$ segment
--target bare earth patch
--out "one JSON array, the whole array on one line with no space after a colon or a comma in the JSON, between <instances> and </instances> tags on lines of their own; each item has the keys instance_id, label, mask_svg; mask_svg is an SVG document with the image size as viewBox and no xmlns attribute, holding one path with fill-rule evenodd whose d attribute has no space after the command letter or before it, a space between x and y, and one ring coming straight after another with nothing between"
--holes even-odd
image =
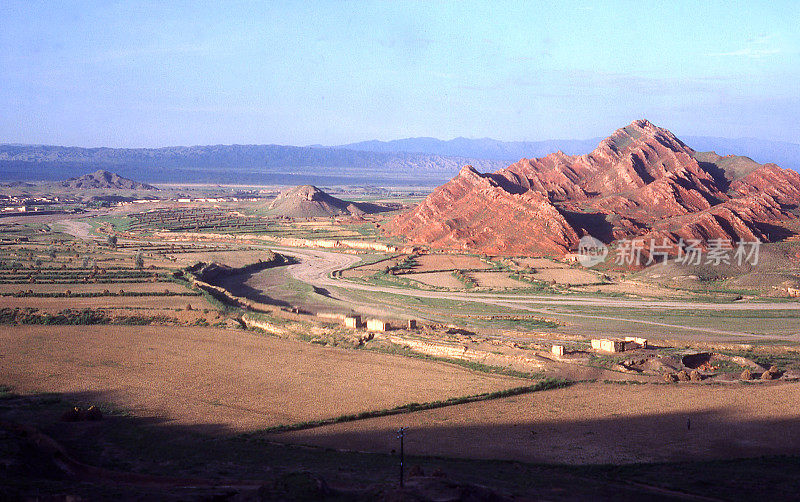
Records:
<instances>
[{"instance_id":1,"label":"bare earth patch","mask_svg":"<svg viewBox=\"0 0 800 502\"><path fill-rule=\"evenodd\" d=\"M132 411L138 416L158 416L185 424L213 424L237 430L246 430L392 407L412 402L426 402L526 385L530 381L471 372L452 365L369 352L329 348L257 335L249 332L208 328L96 326L26 326L4 328L0 332L0 384L9 385L22 392L40 391L100 394L99 399Z\"/></svg>"},{"instance_id":2,"label":"bare earth patch","mask_svg":"<svg viewBox=\"0 0 800 502\"><path fill-rule=\"evenodd\" d=\"M518 289L531 287L531 284L510 277L510 274L506 272L470 272L468 275L476 280L479 287L483 287L495 289Z\"/></svg>"},{"instance_id":3,"label":"bare earth patch","mask_svg":"<svg viewBox=\"0 0 800 502\"><path fill-rule=\"evenodd\" d=\"M427 285L452 289L465 289L465 284L455 277L452 272L431 272L429 273L419 273L404 275L403 277L420 282Z\"/></svg>"},{"instance_id":4,"label":"bare earth patch","mask_svg":"<svg viewBox=\"0 0 800 502\"><path fill-rule=\"evenodd\" d=\"M800 385L793 383L717 386L699 384L645 385L585 384L498 400L472 403L396 416L378 418L276 435L275 440L363 451L387 452L396 447L397 440L392 432L402 425L409 428L406 438L406 452L415 455L517 460L531 462L587 464L685 461L800 453L800 412L796 405L800 395Z\"/></svg>"},{"instance_id":5,"label":"bare earth patch","mask_svg":"<svg viewBox=\"0 0 800 502\"><path fill-rule=\"evenodd\" d=\"M416 257L416 261L419 265L414 269L421 272L428 270L451 270L456 269L460 270L481 269L489 269L493 266L482 261L479 257L464 255L438 254L429 254Z\"/></svg>"},{"instance_id":6,"label":"bare earth patch","mask_svg":"<svg viewBox=\"0 0 800 502\"><path fill-rule=\"evenodd\" d=\"M366 277L373 274L375 271L368 271L360 268L351 269L345 270L340 273L340 276L347 279L360 278Z\"/></svg>"},{"instance_id":7,"label":"bare earth patch","mask_svg":"<svg viewBox=\"0 0 800 502\"><path fill-rule=\"evenodd\" d=\"M558 269L542 269L531 275L535 279L543 281L554 281L558 284L581 285L599 283L601 278L596 274L591 272L572 268Z\"/></svg>"},{"instance_id":8,"label":"bare earth patch","mask_svg":"<svg viewBox=\"0 0 800 502\"><path fill-rule=\"evenodd\" d=\"M528 267L538 269L557 269L570 268L569 265L564 263L545 258L516 257L512 260L521 267Z\"/></svg>"}]
</instances>

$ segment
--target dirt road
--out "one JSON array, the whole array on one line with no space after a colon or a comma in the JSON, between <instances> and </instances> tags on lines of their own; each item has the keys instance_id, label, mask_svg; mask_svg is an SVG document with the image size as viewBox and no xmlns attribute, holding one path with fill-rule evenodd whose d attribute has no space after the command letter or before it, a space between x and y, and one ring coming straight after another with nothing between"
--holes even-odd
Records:
<instances>
[{"instance_id":1,"label":"dirt road","mask_svg":"<svg viewBox=\"0 0 800 502\"><path fill-rule=\"evenodd\" d=\"M316 249L272 247L275 251L298 258L298 263L290 267L291 274L297 279L319 287L384 293L403 296L473 302L527 311L541 314L611 321L616 321L735 337L758 338L776 338L775 336L741 331L684 325L640 319L590 314L556 312L546 307L568 306L603 307L662 310L753 311L786 310L800 310L800 302L745 302L723 303L670 300L666 301L568 296L515 294L424 291L396 287L361 284L331 277L332 272L348 267L358 262L359 256ZM348 301L345 295L336 299ZM787 337L800 337L797 333Z\"/></svg>"},{"instance_id":2,"label":"dirt road","mask_svg":"<svg viewBox=\"0 0 800 502\"><path fill-rule=\"evenodd\" d=\"M708 310L800 310L800 302L746 302L724 303L684 301L640 300L588 297L497 293L467 293L414 290L396 287L367 285L329 277L332 272L350 266L359 260L358 256L327 251L292 248L270 247L275 251L296 257L300 262L291 267L292 275L297 279L318 286L328 286L409 296L481 302L495 304L500 301L504 305L522 304L613 307L630 308Z\"/></svg>"},{"instance_id":3,"label":"dirt road","mask_svg":"<svg viewBox=\"0 0 800 502\"><path fill-rule=\"evenodd\" d=\"M800 302L743 302L723 303L670 300L644 300L592 297L495 293L425 291L396 287L371 285L352 282L345 279L331 277L333 272L353 265L360 260L359 255L316 249L263 246L276 251L297 258L299 263L290 266L289 271L294 278L317 287L329 289L341 293L331 295L355 308L363 308L362 302L349 299L345 291L365 291L412 297L472 302L519 310L549 316L632 323L650 327L656 327L726 336L752 338L776 338L775 336L729 329L719 329L715 327L701 327L627 317L554 311L547 307L581 307L647 309L657 311L682 310L699 311L747 311L800 310ZM91 239L91 224L65 219L55 224L65 232L82 239ZM381 306L377 311L374 306L367 306L374 312L399 311L388 306ZM788 339L800 338L800 334L788 334Z\"/></svg>"}]
</instances>

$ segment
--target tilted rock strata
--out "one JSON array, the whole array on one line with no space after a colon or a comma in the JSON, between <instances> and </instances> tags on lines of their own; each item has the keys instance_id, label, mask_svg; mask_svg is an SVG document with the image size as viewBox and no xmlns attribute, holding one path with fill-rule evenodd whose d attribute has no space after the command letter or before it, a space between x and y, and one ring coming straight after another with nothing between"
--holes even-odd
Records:
<instances>
[{"instance_id":1,"label":"tilted rock strata","mask_svg":"<svg viewBox=\"0 0 800 502\"><path fill-rule=\"evenodd\" d=\"M615 132L588 155L571 156L558 152L536 159L524 159L492 174L481 174L468 166L449 182L438 188L417 208L392 220L392 232L418 244L495 254L517 255L536 254L559 255L576 249L580 235L592 234L606 241L644 237L677 243L682 239L700 240L704 245L713 239L724 239L732 242L776 239L775 226L795 217L792 211L800 198L800 174L771 164L760 165L744 157L720 156L710 152L695 152L668 131L640 119Z\"/></svg>"},{"instance_id":2,"label":"tilted rock strata","mask_svg":"<svg viewBox=\"0 0 800 502\"><path fill-rule=\"evenodd\" d=\"M548 253L562 254L577 245L579 237L556 207L542 194L532 191L516 194L509 192L497 183L491 175L482 175L468 165L451 181L438 188L413 212L395 221L395 231L409 236L413 241L424 242L433 246L468 250L479 249L487 253L508 254L534 245ZM534 234L541 241L537 243L529 241Z\"/></svg>"}]
</instances>

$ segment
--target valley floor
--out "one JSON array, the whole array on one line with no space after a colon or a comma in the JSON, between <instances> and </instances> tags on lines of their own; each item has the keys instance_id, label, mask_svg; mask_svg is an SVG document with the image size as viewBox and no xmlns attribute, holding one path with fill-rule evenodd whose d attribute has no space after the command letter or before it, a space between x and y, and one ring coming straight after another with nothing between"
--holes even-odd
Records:
<instances>
[{"instance_id":1,"label":"valley floor","mask_svg":"<svg viewBox=\"0 0 800 502\"><path fill-rule=\"evenodd\" d=\"M0 331L0 445L17 471L0 470L0 477L27 495L117 493L104 475L88 480L82 493L63 485L64 471L38 471L13 423L29 423L52 437L80 462L126 473L182 478L156 495L208 496L223 485L237 485L236 494L256 497L263 483L285 483L285 475L304 469L327 480L342 499L367 500L393 493L398 427L408 427L405 452L430 475L415 480L430 500L438 482L429 474L440 469L459 487L481 484L511 498L638 500L644 496L668 499L748 499L757 494L786 498L788 476L800 473L800 424L797 344L800 340L800 303L789 299L717 297L671 290L665 297L584 292L597 274L537 260L522 265L536 268L536 273L519 272L504 261L468 255L414 256L402 253L287 246L266 240L130 234L113 247L104 243L107 215L79 220L52 217L6 228L13 238L0 247L6 267L0 271L4 329ZM642 372L624 359L645 354L597 355L588 346L589 337L645 335L655 346L649 354L680 359L688 351L745 355L755 362L709 364L703 381L666 384L657 372ZM271 312L248 312L268 333L246 326L244 311L192 286L191 278L178 272L201 260L243 267L265 257L270 250L295 258L296 263L230 278L226 286L244 296L252 290L276 301ZM346 329L323 313L383 318L393 326L385 334ZM100 406L106 417L98 423L61 421L64 410ZM189 478L213 480L208 492L185 491ZM777 381L760 381L758 372L778 364ZM563 360L548 354L553 344L566 344L570 353ZM131 482L132 499L154 494L141 483ZM527 276L576 281L578 290ZM754 378L743 383L738 376L745 366L753 368ZM419 328L402 328L410 318L419 321ZM269 489L285 497L287 487Z\"/></svg>"}]
</instances>

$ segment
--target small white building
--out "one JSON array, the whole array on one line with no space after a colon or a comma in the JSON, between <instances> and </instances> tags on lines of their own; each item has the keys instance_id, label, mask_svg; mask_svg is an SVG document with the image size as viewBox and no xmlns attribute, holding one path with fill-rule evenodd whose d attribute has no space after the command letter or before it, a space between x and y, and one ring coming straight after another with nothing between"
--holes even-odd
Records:
<instances>
[{"instance_id":1,"label":"small white building","mask_svg":"<svg viewBox=\"0 0 800 502\"><path fill-rule=\"evenodd\" d=\"M344 326L351 328L359 328L361 325L361 317L356 315L351 316L346 316L343 321Z\"/></svg>"},{"instance_id":2,"label":"small white building","mask_svg":"<svg viewBox=\"0 0 800 502\"><path fill-rule=\"evenodd\" d=\"M625 343L619 340L603 339L592 339L591 344L592 348L600 351L613 353L622 352L625 350Z\"/></svg>"},{"instance_id":3,"label":"small white building","mask_svg":"<svg viewBox=\"0 0 800 502\"><path fill-rule=\"evenodd\" d=\"M369 319L367 322L367 329L371 331L379 331L383 332L388 330L388 322L378 319Z\"/></svg>"}]
</instances>

